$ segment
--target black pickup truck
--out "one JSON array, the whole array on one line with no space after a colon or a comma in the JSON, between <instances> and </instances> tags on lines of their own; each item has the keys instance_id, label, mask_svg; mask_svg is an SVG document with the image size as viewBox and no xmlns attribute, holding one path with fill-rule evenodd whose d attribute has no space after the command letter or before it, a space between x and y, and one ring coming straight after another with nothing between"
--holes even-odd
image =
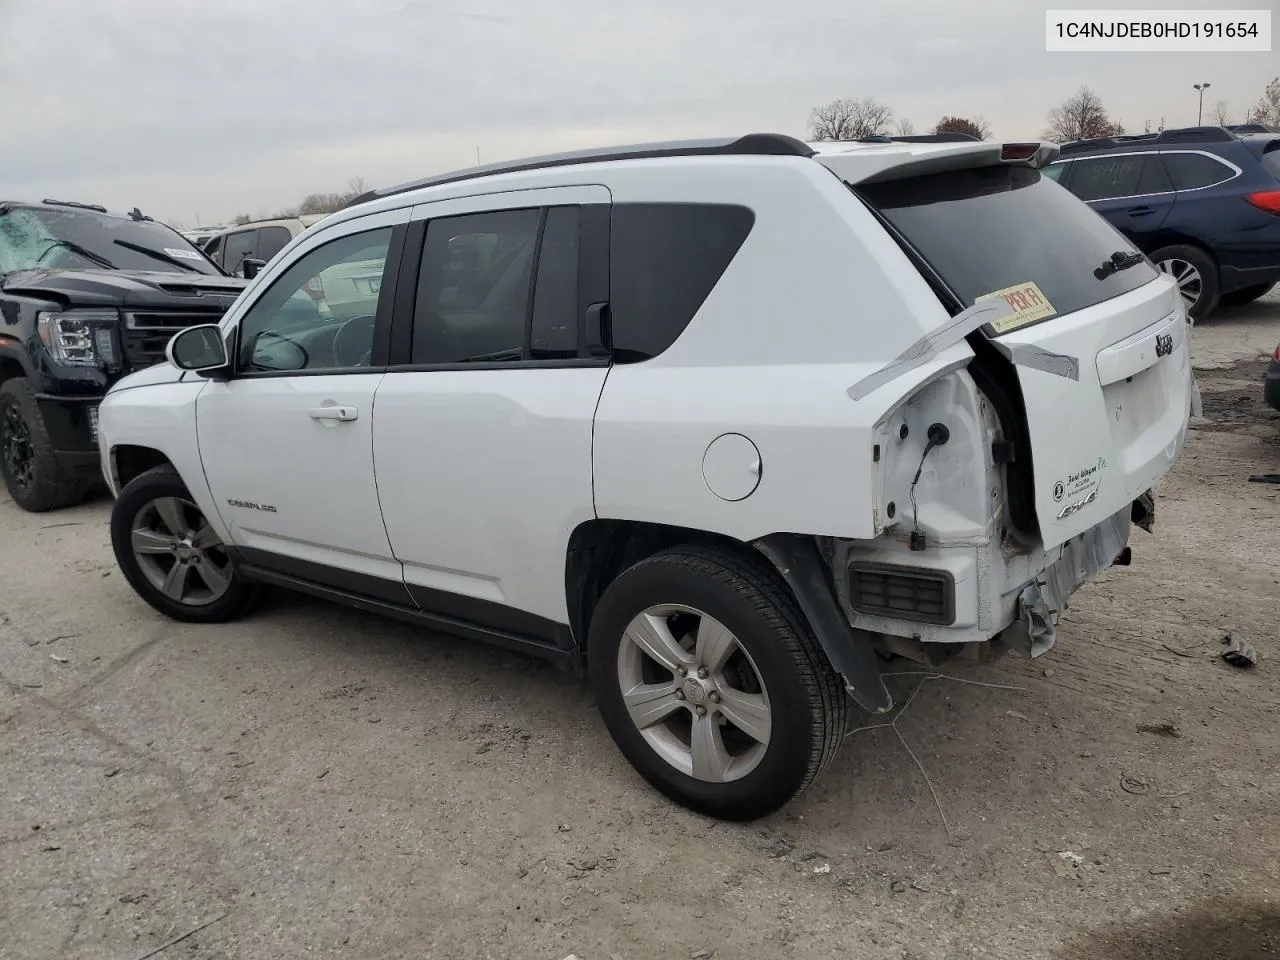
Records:
<instances>
[{"instance_id":1,"label":"black pickup truck","mask_svg":"<svg viewBox=\"0 0 1280 960\"><path fill-rule=\"evenodd\" d=\"M34 513L74 504L101 481L97 436L97 405L112 384L125 375L163 361L168 339L182 327L218 321L247 283L227 275L176 231L135 211L117 216L99 206L47 200L39 203L0 201L0 472L13 502Z\"/></svg>"}]
</instances>

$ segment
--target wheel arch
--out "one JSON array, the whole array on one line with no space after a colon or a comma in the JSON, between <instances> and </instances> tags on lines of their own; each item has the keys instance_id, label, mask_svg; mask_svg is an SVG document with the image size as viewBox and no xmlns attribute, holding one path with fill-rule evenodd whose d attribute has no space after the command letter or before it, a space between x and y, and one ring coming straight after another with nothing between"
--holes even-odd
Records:
<instances>
[{"instance_id":1,"label":"wheel arch","mask_svg":"<svg viewBox=\"0 0 1280 960\"><path fill-rule=\"evenodd\" d=\"M167 465L180 473L171 459L161 450L148 446L133 444L119 444L112 447L109 454L109 466L113 488L119 491L136 477L155 467Z\"/></svg>"},{"instance_id":2,"label":"wheel arch","mask_svg":"<svg viewBox=\"0 0 1280 960\"><path fill-rule=\"evenodd\" d=\"M749 543L704 530L637 521L595 518L579 525L570 536L565 565L566 600L572 633L585 656L587 634L595 607L611 582L631 565L662 551L689 544L716 547L773 568L791 592L832 666L842 675L847 692L866 710L880 714L892 708L892 700L884 685L871 635L853 628L840 610L831 584L831 573L813 537L789 534L774 534Z\"/></svg>"}]
</instances>

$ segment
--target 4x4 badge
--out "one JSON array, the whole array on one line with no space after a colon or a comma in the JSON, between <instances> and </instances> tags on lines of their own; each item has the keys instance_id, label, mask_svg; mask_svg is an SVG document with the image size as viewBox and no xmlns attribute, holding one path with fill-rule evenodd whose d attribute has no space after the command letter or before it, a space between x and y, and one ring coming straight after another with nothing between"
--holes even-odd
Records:
<instances>
[{"instance_id":1,"label":"4x4 badge","mask_svg":"<svg viewBox=\"0 0 1280 960\"><path fill-rule=\"evenodd\" d=\"M1156 353L1157 357L1163 357L1172 353L1173 349L1173 339L1172 334L1159 334L1156 338Z\"/></svg>"}]
</instances>

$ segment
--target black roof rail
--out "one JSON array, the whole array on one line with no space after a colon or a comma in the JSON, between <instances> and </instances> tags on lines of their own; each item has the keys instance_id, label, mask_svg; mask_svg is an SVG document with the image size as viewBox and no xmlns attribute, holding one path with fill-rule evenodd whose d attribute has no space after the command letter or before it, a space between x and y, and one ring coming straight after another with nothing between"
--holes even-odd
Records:
<instances>
[{"instance_id":1,"label":"black roof rail","mask_svg":"<svg viewBox=\"0 0 1280 960\"><path fill-rule=\"evenodd\" d=\"M484 165L438 175L394 186L367 191L345 204L343 209L418 189L489 176L604 161L674 157L745 155L813 157L815 151L804 142L788 135L761 133L731 138L659 142L561 153Z\"/></svg>"},{"instance_id":2,"label":"black roof rail","mask_svg":"<svg viewBox=\"0 0 1280 960\"><path fill-rule=\"evenodd\" d=\"M1074 141L1062 144L1060 150L1062 154L1091 150L1097 150L1141 144L1163 144L1229 142L1238 140L1239 136L1229 128L1218 126L1200 126L1194 127L1167 129L1161 132L1141 134L1118 135Z\"/></svg>"},{"instance_id":3,"label":"black roof rail","mask_svg":"<svg viewBox=\"0 0 1280 960\"><path fill-rule=\"evenodd\" d=\"M858 137L855 142L864 143L890 143L894 142L909 143L945 143L968 142L980 142L980 138L968 134L958 132L912 135L877 135Z\"/></svg>"},{"instance_id":4,"label":"black roof rail","mask_svg":"<svg viewBox=\"0 0 1280 960\"><path fill-rule=\"evenodd\" d=\"M88 210L105 214L109 212L105 206L72 201L62 201L54 199L46 198L41 201L44 205L59 206L63 206Z\"/></svg>"}]
</instances>

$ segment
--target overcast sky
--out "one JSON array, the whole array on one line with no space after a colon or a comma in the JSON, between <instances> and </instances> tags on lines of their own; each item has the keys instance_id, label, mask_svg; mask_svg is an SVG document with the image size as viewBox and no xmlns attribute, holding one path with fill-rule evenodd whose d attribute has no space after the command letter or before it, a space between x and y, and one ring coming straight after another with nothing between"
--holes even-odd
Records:
<instances>
[{"instance_id":1,"label":"overcast sky","mask_svg":"<svg viewBox=\"0 0 1280 960\"><path fill-rule=\"evenodd\" d=\"M11 199L70 198L145 212L189 226L291 206L309 192L344 190L353 176L381 186L475 163L477 147L484 162L554 150L664 138L771 130L804 136L811 107L839 96L875 96L924 131L943 114L985 115L998 138L1039 136L1048 109L1088 82L1128 130L1196 122L1196 82L1212 82L1205 104L1228 100L1237 121L1280 68L1280 54L1046 54L1043 5L1007 0L495 0L0 0L0 89L4 120L0 167L0 194ZM1275 0L1161 0L1164 8L1274 8ZM1110 9L1131 6L1096 0L1076 6Z\"/></svg>"}]
</instances>

